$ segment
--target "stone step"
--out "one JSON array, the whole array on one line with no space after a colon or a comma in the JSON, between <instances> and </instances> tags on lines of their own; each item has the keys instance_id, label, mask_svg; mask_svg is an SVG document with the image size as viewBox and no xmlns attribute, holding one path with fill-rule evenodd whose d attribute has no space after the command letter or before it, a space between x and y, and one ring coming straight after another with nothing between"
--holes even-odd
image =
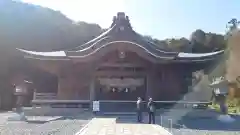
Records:
<instances>
[{"instance_id":1,"label":"stone step","mask_svg":"<svg viewBox=\"0 0 240 135\"><path fill-rule=\"evenodd\" d=\"M53 108L46 106L42 106L44 107L24 107L23 110L26 116L75 116L80 114L86 111L88 111L88 109L76 108Z\"/></svg>"}]
</instances>

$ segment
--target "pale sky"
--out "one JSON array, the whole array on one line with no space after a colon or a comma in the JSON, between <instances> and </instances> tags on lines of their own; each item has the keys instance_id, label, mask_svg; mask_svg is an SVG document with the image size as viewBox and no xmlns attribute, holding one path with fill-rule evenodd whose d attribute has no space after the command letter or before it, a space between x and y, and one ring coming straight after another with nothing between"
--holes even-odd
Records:
<instances>
[{"instance_id":1,"label":"pale sky","mask_svg":"<svg viewBox=\"0 0 240 135\"><path fill-rule=\"evenodd\" d=\"M233 0L229 1L223 0L21 0L21 1L38 5L60 11L64 14L69 18L75 21L83 21L91 23L96 23L105 28L109 27L112 21L112 17L118 12L125 12L129 17L132 25L135 30L140 33L146 35L150 35L156 38L161 39L175 37L189 37L192 32L197 29L201 29L207 32L225 33L226 29L226 25L229 20L234 17L240 18L240 0Z\"/></svg>"}]
</instances>

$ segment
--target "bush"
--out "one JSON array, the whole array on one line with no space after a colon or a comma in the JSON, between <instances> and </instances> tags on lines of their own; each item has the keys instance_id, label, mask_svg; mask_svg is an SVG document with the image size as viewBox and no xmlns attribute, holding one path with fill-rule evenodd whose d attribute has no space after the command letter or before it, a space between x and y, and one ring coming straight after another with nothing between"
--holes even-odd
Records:
<instances>
[{"instance_id":1,"label":"bush","mask_svg":"<svg viewBox=\"0 0 240 135\"><path fill-rule=\"evenodd\" d=\"M228 113L231 114L240 114L240 98L228 98L227 101L228 109ZM218 112L220 112L220 106L218 104L214 103L208 107L210 107L210 108L214 109Z\"/></svg>"}]
</instances>

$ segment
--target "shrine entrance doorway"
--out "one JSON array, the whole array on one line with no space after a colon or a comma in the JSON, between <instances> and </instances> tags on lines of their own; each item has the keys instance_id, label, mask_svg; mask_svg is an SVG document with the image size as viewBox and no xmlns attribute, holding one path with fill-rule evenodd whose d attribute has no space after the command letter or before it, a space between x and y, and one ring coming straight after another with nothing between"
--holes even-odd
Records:
<instances>
[{"instance_id":1,"label":"shrine entrance doorway","mask_svg":"<svg viewBox=\"0 0 240 135\"><path fill-rule=\"evenodd\" d=\"M145 82L146 82L144 77L116 77L108 78L100 77L102 78L97 78L96 97L97 100L105 100L124 101L136 101L138 96L139 97L145 98L146 92L146 86Z\"/></svg>"}]
</instances>

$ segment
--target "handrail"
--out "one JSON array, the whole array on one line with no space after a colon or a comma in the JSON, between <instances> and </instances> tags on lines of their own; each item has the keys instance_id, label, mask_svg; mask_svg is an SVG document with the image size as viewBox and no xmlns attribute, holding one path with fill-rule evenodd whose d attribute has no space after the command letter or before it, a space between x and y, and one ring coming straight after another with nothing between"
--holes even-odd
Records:
<instances>
[{"instance_id":1,"label":"handrail","mask_svg":"<svg viewBox=\"0 0 240 135\"><path fill-rule=\"evenodd\" d=\"M129 103L130 102L135 103L137 101L131 100L97 100L100 102L112 102L125 103ZM143 102L145 102L144 100Z\"/></svg>"},{"instance_id":2,"label":"handrail","mask_svg":"<svg viewBox=\"0 0 240 135\"><path fill-rule=\"evenodd\" d=\"M181 100L179 101L153 101L156 103L174 103L189 104L207 104L212 102L208 102L194 101L187 101ZM136 103L138 101L128 100L99 100L99 102L103 102L114 103L114 102L117 103L130 103L128 102L132 103ZM146 101L141 101L144 102L148 102Z\"/></svg>"},{"instance_id":3,"label":"handrail","mask_svg":"<svg viewBox=\"0 0 240 135\"><path fill-rule=\"evenodd\" d=\"M93 101L89 100L66 100L52 99L54 100L50 99L51 100L47 99L36 99L32 100L32 103L90 103ZM207 104L212 102L208 102L194 101L186 101L182 100L178 101L161 101L157 100L159 101L153 101L156 103L173 103L188 104ZM138 101L130 100L95 100L103 103L105 102L106 103L135 103ZM145 103L148 101L143 101L141 102Z\"/></svg>"},{"instance_id":4,"label":"handrail","mask_svg":"<svg viewBox=\"0 0 240 135\"><path fill-rule=\"evenodd\" d=\"M42 98L42 100L47 99L54 99L58 96L57 95L56 93L40 93L34 92L33 99L35 100L39 100L37 99L41 100Z\"/></svg>"}]
</instances>

